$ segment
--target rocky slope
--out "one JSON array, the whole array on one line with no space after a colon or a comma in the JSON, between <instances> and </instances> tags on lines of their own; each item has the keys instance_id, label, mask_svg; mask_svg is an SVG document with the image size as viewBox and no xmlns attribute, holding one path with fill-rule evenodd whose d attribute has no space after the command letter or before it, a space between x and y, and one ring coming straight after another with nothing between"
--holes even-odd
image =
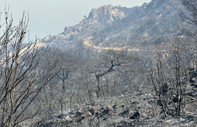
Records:
<instances>
[{"instance_id":1,"label":"rocky slope","mask_svg":"<svg viewBox=\"0 0 197 127\"><path fill-rule=\"evenodd\" d=\"M153 0L149 3L146 3L139 7L128 8L122 7L111 6L111 5L101 7L97 9L92 9L88 16L83 19L80 23L74 26L69 26L65 27L63 32L57 35L48 36L41 40L41 42L47 43L51 45L59 47L70 46L72 47L76 45L77 42L87 42L91 44L96 46L109 47L145 47L159 44L167 42L175 35L181 35L180 28L182 23L179 17L179 11L181 7L181 4L179 0ZM84 45L88 46L87 43L84 43Z\"/></svg>"},{"instance_id":2,"label":"rocky slope","mask_svg":"<svg viewBox=\"0 0 197 127\"><path fill-rule=\"evenodd\" d=\"M160 116L160 108L155 101L152 94L141 91L138 92L128 93L128 94L117 97L104 98L97 100L90 104L84 104L84 105L64 114L59 114L47 117L32 125L32 127L60 127L58 126L67 127L123 127L146 126L156 127L161 126L194 126L197 124L197 120L196 113L191 110L196 110L195 105L197 104L196 99L188 96L187 99L188 103L186 107L187 115L183 115L178 118L174 118L169 116L164 118L165 117Z\"/></svg>"},{"instance_id":3,"label":"rocky slope","mask_svg":"<svg viewBox=\"0 0 197 127\"><path fill-rule=\"evenodd\" d=\"M67 109L67 111L62 114L54 114L47 117L41 118L38 117L35 122L29 121L31 123L31 127L61 127L59 126L66 127L132 127L139 126L156 127L160 126L165 127L174 126L172 127L187 126L192 127L196 126L197 122L197 114L196 110L197 102L197 70L191 74L189 83L186 89L186 93L184 101L185 101L184 109L182 111L182 115L178 117L174 117L169 115L165 116L161 115L161 106L159 102L154 98L156 97L154 92L152 86L145 86L141 88L141 90L130 92L125 93L124 95L109 97L105 97L97 99L91 101L87 101L80 105L76 105L71 108L73 109ZM29 123L26 124L29 125Z\"/></svg>"}]
</instances>

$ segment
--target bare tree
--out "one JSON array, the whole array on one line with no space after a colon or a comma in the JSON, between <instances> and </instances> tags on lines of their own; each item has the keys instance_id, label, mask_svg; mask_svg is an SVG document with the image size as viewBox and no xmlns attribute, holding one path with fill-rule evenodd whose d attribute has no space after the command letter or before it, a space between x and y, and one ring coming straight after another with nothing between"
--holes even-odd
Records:
<instances>
[{"instance_id":1,"label":"bare tree","mask_svg":"<svg viewBox=\"0 0 197 127\"><path fill-rule=\"evenodd\" d=\"M5 127L5 126L10 127L16 126L20 123L35 116L40 109L35 109L33 113L30 110L31 105L41 90L55 75L51 75L50 71L56 66L51 66L46 74L46 69L47 63L43 64L39 64L42 59L42 48L37 48L36 43L32 44L23 44L26 32L27 24L28 20L24 15L17 26L14 26L13 20L9 15L7 11L5 13L5 22L0 26L1 30L0 41L0 59L1 57L0 66L0 76L1 74L0 83L0 117L1 121L0 126Z\"/></svg>"},{"instance_id":2,"label":"bare tree","mask_svg":"<svg viewBox=\"0 0 197 127\"><path fill-rule=\"evenodd\" d=\"M191 61L191 62L193 65L193 67L192 67L194 70L195 71L197 67L197 54L196 50L197 51L196 47L197 43L196 44L197 36L197 1L195 0L182 0L182 3L185 8L181 11L180 15L182 18L184 22L185 20L186 24L184 29L183 27L183 32L186 36L185 37L187 38L186 42L187 40L187 45L190 46L190 53L193 58Z\"/></svg>"},{"instance_id":3,"label":"bare tree","mask_svg":"<svg viewBox=\"0 0 197 127\"><path fill-rule=\"evenodd\" d=\"M153 62L153 68L149 70L149 73L151 81L153 85L154 90L156 94L155 100L156 98L158 105L160 105L162 110L161 113L163 113L165 117L167 115L176 116L180 116L182 110L184 106L184 100L186 93L186 87L188 83L188 64L190 60L187 60L187 52L186 48L182 44L179 38L175 38L173 45L169 51L163 52L157 52L155 61L155 65Z\"/></svg>"},{"instance_id":4,"label":"bare tree","mask_svg":"<svg viewBox=\"0 0 197 127\"><path fill-rule=\"evenodd\" d=\"M194 25L197 26L197 1L195 0L182 0L182 4L185 6L188 11L189 12L185 13L182 15L185 20L189 23Z\"/></svg>"},{"instance_id":5,"label":"bare tree","mask_svg":"<svg viewBox=\"0 0 197 127\"><path fill-rule=\"evenodd\" d=\"M50 54L53 54L53 56L50 55L45 57L47 57L47 59L51 59L53 61L57 61L56 64L55 72L58 72L54 79L50 82L48 89L46 89L43 93L44 96L40 97L44 100L40 103L43 103L43 110L45 110L46 115L48 115L52 113L59 113L59 110L63 115L63 111L64 111L68 102L69 100L70 104L70 107L72 107L72 100L75 93L75 91L73 90L75 87L77 77L76 74L78 74L78 72L76 72L78 68L78 63L79 63L78 59L74 56L70 50L61 51L63 50L56 48L51 48L50 50Z\"/></svg>"},{"instance_id":6,"label":"bare tree","mask_svg":"<svg viewBox=\"0 0 197 127\"><path fill-rule=\"evenodd\" d=\"M70 70L66 67L62 67L60 71L57 76L62 82L61 94L59 102L60 103L61 111L62 115L63 113L63 109L64 101L63 103L64 99L64 95L66 88L65 83L65 79L66 81L70 72Z\"/></svg>"},{"instance_id":7,"label":"bare tree","mask_svg":"<svg viewBox=\"0 0 197 127\"><path fill-rule=\"evenodd\" d=\"M95 70L94 72L97 82L97 92L96 90L97 98L99 98L101 96L102 88L100 81L101 81L101 78L110 73L115 72L113 71L118 71L120 67L126 65L131 61L132 61L133 58L126 57L128 56L128 55L126 51L117 51L109 50L107 51L102 53L99 58L96 62Z\"/></svg>"},{"instance_id":8,"label":"bare tree","mask_svg":"<svg viewBox=\"0 0 197 127\"><path fill-rule=\"evenodd\" d=\"M196 46L197 34L197 1L195 0L182 0L183 7L184 7L180 12L180 17L181 17L183 21L185 21L186 24L182 26L182 31L186 36L188 40L187 40L188 42L191 46L191 51L192 51L196 50Z\"/></svg>"}]
</instances>

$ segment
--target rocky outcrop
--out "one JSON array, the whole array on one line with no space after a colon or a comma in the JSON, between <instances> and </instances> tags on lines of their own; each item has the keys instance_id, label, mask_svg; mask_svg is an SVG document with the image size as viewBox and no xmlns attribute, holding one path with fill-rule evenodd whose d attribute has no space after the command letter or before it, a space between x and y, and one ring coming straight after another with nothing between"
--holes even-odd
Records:
<instances>
[{"instance_id":1,"label":"rocky outcrop","mask_svg":"<svg viewBox=\"0 0 197 127\"><path fill-rule=\"evenodd\" d=\"M69 26L65 27L63 32L57 35L52 36L48 36L41 40L41 42L47 43L54 46L59 47L66 47L72 45L71 47L76 46L76 42L84 41L88 41L92 44L98 46L104 46L102 47L108 46L125 47L123 46L132 47L145 47L155 45L159 45L162 43L167 43L173 36L181 34L180 27L183 23L179 16L179 11L182 6L179 0L154 0L149 3L146 3L139 7L128 8L122 7L112 6L110 5L101 7L97 9L92 9L88 16L83 19L80 23L74 26Z\"/></svg>"}]
</instances>

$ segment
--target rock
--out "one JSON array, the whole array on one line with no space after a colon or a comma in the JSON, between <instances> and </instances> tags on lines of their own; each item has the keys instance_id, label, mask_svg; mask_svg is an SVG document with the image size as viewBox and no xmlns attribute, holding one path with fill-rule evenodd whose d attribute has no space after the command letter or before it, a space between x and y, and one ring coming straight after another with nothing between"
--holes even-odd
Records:
<instances>
[{"instance_id":1,"label":"rock","mask_svg":"<svg viewBox=\"0 0 197 127\"><path fill-rule=\"evenodd\" d=\"M194 83L196 81L197 73L194 73L190 78L190 83Z\"/></svg>"},{"instance_id":2,"label":"rock","mask_svg":"<svg viewBox=\"0 0 197 127\"><path fill-rule=\"evenodd\" d=\"M65 115L61 114L57 116L57 118L62 119L65 117L63 116Z\"/></svg>"},{"instance_id":3,"label":"rock","mask_svg":"<svg viewBox=\"0 0 197 127\"><path fill-rule=\"evenodd\" d=\"M109 114L110 110L109 107L107 107L102 111L101 116L101 117L107 114Z\"/></svg>"},{"instance_id":4,"label":"rock","mask_svg":"<svg viewBox=\"0 0 197 127\"><path fill-rule=\"evenodd\" d=\"M77 111L75 115L75 117L80 117L83 113L81 111Z\"/></svg>"},{"instance_id":5,"label":"rock","mask_svg":"<svg viewBox=\"0 0 197 127\"><path fill-rule=\"evenodd\" d=\"M197 92L193 92L192 95L192 97L197 97Z\"/></svg>"},{"instance_id":6,"label":"rock","mask_svg":"<svg viewBox=\"0 0 197 127\"><path fill-rule=\"evenodd\" d=\"M116 110L117 106L116 102L112 107L114 111Z\"/></svg>"},{"instance_id":7,"label":"rock","mask_svg":"<svg viewBox=\"0 0 197 127\"><path fill-rule=\"evenodd\" d=\"M192 116L187 116L186 120L187 119L189 121L194 121L194 118L196 117Z\"/></svg>"},{"instance_id":8,"label":"rock","mask_svg":"<svg viewBox=\"0 0 197 127\"><path fill-rule=\"evenodd\" d=\"M82 117L78 117L80 118L76 120L76 122L81 123L82 121L85 117L84 116L80 116Z\"/></svg>"},{"instance_id":9,"label":"rock","mask_svg":"<svg viewBox=\"0 0 197 127\"><path fill-rule=\"evenodd\" d=\"M193 92L197 92L197 88L195 87L192 88Z\"/></svg>"},{"instance_id":10,"label":"rock","mask_svg":"<svg viewBox=\"0 0 197 127\"><path fill-rule=\"evenodd\" d=\"M121 105L122 108L125 108L125 105Z\"/></svg>"},{"instance_id":11,"label":"rock","mask_svg":"<svg viewBox=\"0 0 197 127\"><path fill-rule=\"evenodd\" d=\"M138 110L135 110L133 115L129 117L131 118L129 119L139 119L140 118L140 114Z\"/></svg>"},{"instance_id":12,"label":"rock","mask_svg":"<svg viewBox=\"0 0 197 127\"><path fill-rule=\"evenodd\" d=\"M107 120L107 118L103 118L103 120Z\"/></svg>"},{"instance_id":13,"label":"rock","mask_svg":"<svg viewBox=\"0 0 197 127\"><path fill-rule=\"evenodd\" d=\"M189 85L191 86L195 86L195 84L193 83L191 84Z\"/></svg>"},{"instance_id":14,"label":"rock","mask_svg":"<svg viewBox=\"0 0 197 127\"><path fill-rule=\"evenodd\" d=\"M129 110L125 110L119 114L119 116L124 117L128 116L129 112Z\"/></svg>"},{"instance_id":15,"label":"rock","mask_svg":"<svg viewBox=\"0 0 197 127\"><path fill-rule=\"evenodd\" d=\"M86 114L88 116L92 116L92 114L89 110Z\"/></svg>"},{"instance_id":16,"label":"rock","mask_svg":"<svg viewBox=\"0 0 197 127\"><path fill-rule=\"evenodd\" d=\"M179 102L178 101L178 97L173 97L172 101L175 103Z\"/></svg>"},{"instance_id":17,"label":"rock","mask_svg":"<svg viewBox=\"0 0 197 127\"><path fill-rule=\"evenodd\" d=\"M97 112L97 109L96 109L92 107L91 108L90 106L89 111L92 115L96 114L94 113Z\"/></svg>"},{"instance_id":18,"label":"rock","mask_svg":"<svg viewBox=\"0 0 197 127\"><path fill-rule=\"evenodd\" d=\"M69 121L73 120L72 119L70 116L66 116L65 119Z\"/></svg>"}]
</instances>

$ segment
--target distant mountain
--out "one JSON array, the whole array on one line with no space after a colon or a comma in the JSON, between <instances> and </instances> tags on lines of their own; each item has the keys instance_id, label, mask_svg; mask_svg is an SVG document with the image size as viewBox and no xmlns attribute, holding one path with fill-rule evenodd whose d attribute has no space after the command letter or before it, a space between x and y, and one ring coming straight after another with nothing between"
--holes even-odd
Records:
<instances>
[{"instance_id":1,"label":"distant mountain","mask_svg":"<svg viewBox=\"0 0 197 127\"><path fill-rule=\"evenodd\" d=\"M49 44L53 46L60 47L72 47L76 45L76 43L80 42L87 46L95 47L99 49L110 47L144 47L157 45L168 42L173 36L181 34L180 30L182 23L179 17L179 11L182 6L180 0L153 0L149 3L145 3L139 7L138 6L131 8L127 8L118 6L107 5L109 6L103 6L97 9L92 9L88 16L83 19L80 23L74 26L69 26L65 27L63 32L57 35L48 36L41 40L41 42Z\"/></svg>"}]
</instances>

